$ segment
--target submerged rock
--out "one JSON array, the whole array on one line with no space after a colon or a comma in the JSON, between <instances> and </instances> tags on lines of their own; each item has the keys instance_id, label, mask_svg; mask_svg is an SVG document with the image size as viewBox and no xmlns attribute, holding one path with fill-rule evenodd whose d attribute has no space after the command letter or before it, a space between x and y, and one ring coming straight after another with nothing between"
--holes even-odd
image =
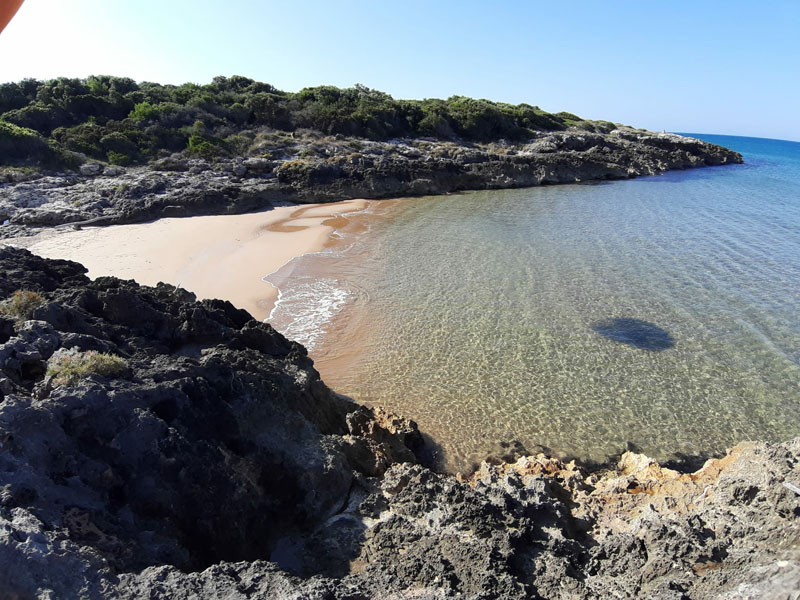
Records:
<instances>
[{"instance_id":1,"label":"submerged rock","mask_svg":"<svg viewBox=\"0 0 800 600\"><path fill-rule=\"evenodd\" d=\"M90 281L76 262L43 260L21 249L1 248L0 253L0 297L19 289L35 290L45 298L27 321L0 319L0 598L284 598L289 599L514 598L788 598L800 590L800 497L782 483L800 483L800 439L781 444L745 443L689 474L667 469L640 454L625 453L616 465L593 471L539 454L522 456L509 444L508 460L485 461L469 479L437 473L418 463L425 446L415 424L388 412L359 406L326 388L303 348L224 301L196 302L192 294L165 284L150 288L108 277ZM93 351L120 356L130 368L107 377L88 371L71 385L52 385L45 370L51 357Z\"/></svg>"}]
</instances>

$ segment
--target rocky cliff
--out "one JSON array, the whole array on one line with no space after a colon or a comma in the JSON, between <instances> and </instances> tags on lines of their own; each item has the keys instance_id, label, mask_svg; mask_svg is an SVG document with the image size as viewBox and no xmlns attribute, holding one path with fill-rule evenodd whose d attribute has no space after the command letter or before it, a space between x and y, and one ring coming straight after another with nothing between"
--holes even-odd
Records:
<instances>
[{"instance_id":1,"label":"rocky cliff","mask_svg":"<svg viewBox=\"0 0 800 600\"><path fill-rule=\"evenodd\" d=\"M96 162L83 165L80 172L56 173L23 181L10 180L0 186L0 235L9 238L36 227L73 223L102 224L134 222L168 216L238 213L267 208L279 202L326 202L354 198L382 198L485 189L519 187L615 179L658 174L668 170L738 163L743 162L740 154L703 141L672 134L660 134L621 127L606 134L574 130L553 133L540 132L527 144L450 142L418 139L383 142L295 134L291 142L263 149L272 159L256 157L221 160L213 163L176 155L139 168L103 167Z\"/></svg>"},{"instance_id":2,"label":"rocky cliff","mask_svg":"<svg viewBox=\"0 0 800 600\"><path fill-rule=\"evenodd\" d=\"M744 444L688 475L665 469L638 454L624 454L617 465L594 471L539 455L524 457L512 464L484 464L469 480L433 472L422 464L425 447L414 423L382 411L363 408L335 394L323 384L303 348L224 301L196 302L190 293L168 286L149 288L111 278L88 281L80 264L40 259L21 249L2 248L0 260L0 324L0 598L283 598L287 599L592 598L795 598L800 591L800 496L790 485L800 483L800 439L782 444Z\"/></svg>"}]
</instances>

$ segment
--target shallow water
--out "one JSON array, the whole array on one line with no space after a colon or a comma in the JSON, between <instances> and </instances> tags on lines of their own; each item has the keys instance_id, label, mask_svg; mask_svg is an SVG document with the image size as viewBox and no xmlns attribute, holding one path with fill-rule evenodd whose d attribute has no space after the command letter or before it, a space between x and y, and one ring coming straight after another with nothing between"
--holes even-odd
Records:
<instances>
[{"instance_id":1,"label":"shallow water","mask_svg":"<svg viewBox=\"0 0 800 600\"><path fill-rule=\"evenodd\" d=\"M362 402L387 406L412 418L441 445L443 462L451 469L466 469L502 440L518 440L530 449L543 446L560 455L601 461L631 444L659 459L712 454L744 439L785 439L800 433L800 144L748 138L700 136L743 152L747 164L681 172L623 182L470 193L375 203L340 232L341 240L323 253L298 259L277 275L283 295L271 318L276 327L312 346L311 353L329 386Z\"/></svg>"}]
</instances>

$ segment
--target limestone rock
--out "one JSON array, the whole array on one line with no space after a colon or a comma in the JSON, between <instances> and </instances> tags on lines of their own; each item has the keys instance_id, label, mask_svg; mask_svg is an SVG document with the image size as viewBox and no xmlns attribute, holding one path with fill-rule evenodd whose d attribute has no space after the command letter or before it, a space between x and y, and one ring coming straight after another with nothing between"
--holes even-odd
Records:
<instances>
[{"instance_id":1,"label":"limestone rock","mask_svg":"<svg viewBox=\"0 0 800 600\"><path fill-rule=\"evenodd\" d=\"M79 171L81 175L88 176L95 176L100 174L103 170L102 166L98 163L85 163L79 167Z\"/></svg>"},{"instance_id":2,"label":"limestone rock","mask_svg":"<svg viewBox=\"0 0 800 600\"><path fill-rule=\"evenodd\" d=\"M455 142L416 140L313 142L313 153L304 139L282 150L284 157L280 160L252 157L220 160L217 164L177 154L154 161L149 167L107 168L100 177L100 164L84 163L80 173L93 176L89 179L61 173L15 183L0 188L0 215L8 224L0 228L0 238L23 234L27 228L71 223L100 224L137 222L168 216L238 213L267 208L282 202L325 202L356 198L378 198L445 193L471 189L490 189L625 178L658 174L668 170L742 162L740 154L696 139L620 128L609 134L574 131L543 133L526 144L463 144Z\"/></svg>"}]
</instances>

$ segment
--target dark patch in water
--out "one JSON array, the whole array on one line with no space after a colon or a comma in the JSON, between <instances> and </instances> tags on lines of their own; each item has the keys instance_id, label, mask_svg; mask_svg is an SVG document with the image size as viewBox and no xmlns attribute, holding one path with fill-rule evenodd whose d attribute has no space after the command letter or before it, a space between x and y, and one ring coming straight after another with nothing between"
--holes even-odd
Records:
<instances>
[{"instance_id":1,"label":"dark patch in water","mask_svg":"<svg viewBox=\"0 0 800 600\"><path fill-rule=\"evenodd\" d=\"M653 351L662 351L671 348L675 345L674 338L665 330L652 323L638 319L630 318L614 318L596 322L591 326L593 330L606 338L638 348Z\"/></svg>"}]
</instances>

